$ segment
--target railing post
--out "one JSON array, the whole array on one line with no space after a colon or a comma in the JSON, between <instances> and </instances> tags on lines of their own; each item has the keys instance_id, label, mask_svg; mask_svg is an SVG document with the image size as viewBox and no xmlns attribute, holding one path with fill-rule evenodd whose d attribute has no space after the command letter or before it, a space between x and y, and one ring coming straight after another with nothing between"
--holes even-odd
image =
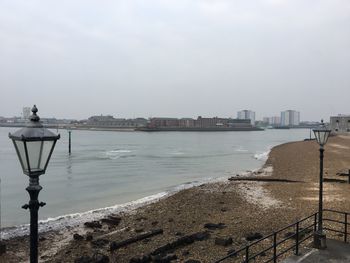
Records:
<instances>
[{"instance_id":1,"label":"railing post","mask_svg":"<svg viewBox=\"0 0 350 263\"><path fill-rule=\"evenodd\" d=\"M316 212L314 216L314 232L318 231L317 230L317 217L318 213Z\"/></svg>"},{"instance_id":2,"label":"railing post","mask_svg":"<svg viewBox=\"0 0 350 263\"><path fill-rule=\"evenodd\" d=\"M298 255L299 253L299 220L296 224L296 237L295 235L296 242L295 255Z\"/></svg>"},{"instance_id":3,"label":"railing post","mask_svg":"<svg viewBox=\"0 0 350 263\"><path fill-rule=\"evenodd\" d=\"M277 234L278 233L274 232L273 239L274 244L273 245L273 262L276 263L277 261Z\"/></svg>"},{"instance_id":4,"label":"railing post","mask_svg":"<svg viewBox=\"0 0 350 263\"><path fill-rule=\"evenodd\" d=\"M345 229L344 233L345 231L344 236L344 241L346 244L347 240L347 231L348 227L347 229L348 223L348 219L347 221L348 215L347 213L344 213L345 217Z\"/></svg>"},{"instance_id":5,"label":"railing post","mask_svg":"<svg viewBox=\"0 0 350 263\"><path fill-rule=\"evenodd\" d=\"M249 246L246 246L245 253L246 253L245 258L245 263L248 263L249 261Z\"/></svg>"}]
</instances>

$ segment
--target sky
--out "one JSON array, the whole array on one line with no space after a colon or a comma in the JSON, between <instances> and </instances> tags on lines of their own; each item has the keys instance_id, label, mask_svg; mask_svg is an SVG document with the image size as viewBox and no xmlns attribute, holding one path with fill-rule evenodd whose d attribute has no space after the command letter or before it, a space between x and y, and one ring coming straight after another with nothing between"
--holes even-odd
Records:
<instances>
[{"instance_id":1,"label":"sky","mask_svg":"<svg viewBox=\"0 0 350 263\"><path fill-rule=\"evenodd\" d=\"M40 117L50 117L84 119L93 115L108 114L117 117L192 117L203 116L236 117L237 110L250 109L256 112L257 119L267 116L278 116L282 110L293 109L301 112L301 120L317 120L339 114L350 114L350 0L132 0L54 0L0 0L0 116L19 116L24 106L37 105Z\"/></svg>"}]
</instances>

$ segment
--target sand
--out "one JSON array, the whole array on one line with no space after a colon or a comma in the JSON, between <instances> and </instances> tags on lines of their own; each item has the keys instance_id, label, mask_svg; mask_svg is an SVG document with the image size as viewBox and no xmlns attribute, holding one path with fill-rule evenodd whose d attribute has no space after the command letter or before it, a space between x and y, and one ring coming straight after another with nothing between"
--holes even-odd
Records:
<instances>
[{"instance_id":1,"label":"sand","mask_svg":"<svg viewBox=\"0 0 350 263\"><path fill-rule=\"evenodd\" d=\"M229 251L236 250L248 243L246 237L251 233L269 234L276 230L294 222L317 211L318 207L318 193L319 165L318 146L315 141L305 141L283 144L273 148L265 165L262 169L248 174L251 178L270 179L270 181L246 181L240 176L240 181L229 181L204 184L199 186L184 190L157 202L140 208L133 212L116 215L121 217L120 225L114 226L106 224L100 229L90 229L82 226L44 233L40 233L40 261L45 262L74 262L79 258L99 253L109 257L110 262L130 262L131 258L147 255L159 248L184 236L199 232L208 231L209 236L203 240L196 240L192 243L168 251L171 255L176 255L177 259L170 262L185 262L190 259L202 262L212 262L226 255ZM325 150L325 178L347 180L344 176L340 178L339 173L346 173L350 167L350 136L339 136L330 138ZM323 207L350 212L350 184L337 182L325 182L324 187L325 201ZM28 236L7 241L7 253L0 258L2 262L26 262L28 255ZM112 241L121 241L156 229L162 229L164 233L131 244L111 252L109 248ZM233 243L225 246L215 244L215 238L231 238ZM224 223L224 228L208 230L203 226L208 223ZM79 233L85 240L73 240L73 233ZM92 242L100 239L107 240L97 245ZM93 241L87 241L86 236L92 234ZM282 180L291 180L286 183Z\"/></svg>"}]
</instances>

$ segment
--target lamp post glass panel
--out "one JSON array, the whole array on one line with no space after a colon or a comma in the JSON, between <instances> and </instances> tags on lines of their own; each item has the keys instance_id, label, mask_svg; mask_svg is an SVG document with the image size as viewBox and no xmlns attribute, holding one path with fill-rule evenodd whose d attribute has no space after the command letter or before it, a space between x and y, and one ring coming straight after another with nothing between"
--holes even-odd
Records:
<instances>
[{"instance_id":1,"label":"lamp post glass panel","mask_svg":"<svg viewBox=\"0 0 350 263\"><path fill-rule=\"evenodd\" d=\"M323 231L323 163L324 151L324 147L328 140L329 135L331 131L331 130L327 129L325 125L322 120L319 128L313 130L316 140L320 147L319 149L320 153L320 166L319 189L319 200L318 223L318 227L317 231L314 235L314 246L321 249L326 248L326 237Z\"/></svg>"},{"instance_id":2,"label":"lamp post glass panel","mask_svg":"<svg viewBox=\"0 0 350 263\"><path fill-rule=\"evenodd\" d=\"M39 193L42 188L39 183L39 176L45 173L47 167L56 142L61 137L43 127L37 114L38 110L35 105L32 109L32 114L29 119L30 120L25 127L9 135L12 140L21 165L23 170L23 173L29 176L29 185L26 189L31 197L29 203L21 207L25 209L30 209L30 262L34 263L38 262L38 209L46 204L38 201L38 197Z\"/></svg>"}]
</instances>

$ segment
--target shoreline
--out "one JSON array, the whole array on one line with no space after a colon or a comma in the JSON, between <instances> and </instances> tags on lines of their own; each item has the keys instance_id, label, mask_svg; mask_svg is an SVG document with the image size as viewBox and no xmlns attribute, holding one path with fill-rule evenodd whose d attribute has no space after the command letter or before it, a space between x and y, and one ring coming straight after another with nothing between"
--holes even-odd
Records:
<instances>
[{"instance_id":1,"label":"shoreline","mask_svg":"<svg viewBox=\"0 0 350 263\"><path fill-rule=\"evenodd\" d=\"M259 170L251 172L252 178L267 178L271 181L255 181L243 180L247 176L239 175L241 181L227 180L220 182L211 182L199 185L180 191L161 199L157 202L145 205L127 213L122 212L111 216L117 217L119 221L115 225L101 222L101 227L91 228L81 225L73 228L67 227L61 231L53 231L40 234L41 238L39 251L43 262L73 262L82 256L91 257L97 253L107 256L111 262L131 262L133 257L139 258L152 252L168 243L188 235L205 231L209 234L207 238L176 249L172 252L178 257L177 262L183 262L190 259L202 262L211 262L246 244L246 238L251 233L268 234L275 230L285 226L317 210L318 149L316 143L311 141L300 141L275 146L271 151L268 159L261 169L274 169L268 174L264 174ZM339 136L331 138L326 147L325 158L325 174L327 178L336 178L338 173L350 167L350 144L350 137ZM341 210L350 211L350 185L326 182L325 187L325 207ZM8 262L25 262L28 255L28 236L8 240ZM161 228L162 234L129 245L111 252L109 247L113 242L125 240ZM217 238L222 239L232 238L232 242L226 246L216 244ZM222 225L222 227L208 230L205 225L209 224ZM291 180L286 182L280 181L286 179Z\"/></svg>"},{"instance_id":2,"label":"shoreline","mask_svg":"<svg viewBox=\"0 0 350 263\"><path fill-rule=\"evenodd\" d=\"M226 176L248 169L258 167L263 163L252 158L254 154L263 152L270 143L262 143L261 147L253 145L249 151L245 149L245 143L238 141L233 137L232 147L228 147L222 150L220 144L214 145L214 151L209 150L202 151L196 146L193 150L191 145L183 143L188 140L196 144L197 134L183 139L181 135L160 135L163 144L148 151L147 144L157 145L159 136L140 136L132 133L123 135L113 134L104 136L102 132L84 133L76 135L75 144L73 139L73 150L71 156L67 152L68 133L63 135L61 143L57 147L52 158L54 165L49 167L51 175L47 177L48 182L44 187L45 201L55 205L46 206L39 214L39 219L42 220L47 218L83 212L117 204L121 204L169 189L180 184L194 181L209 177ZM4 178L3 184L5 188L3 192L4 208L2 227L9 227L29 223L28 215L21 213L25 210L15 208L21 201L23 191L21 187L22 181L18 180L13 185L14 177ZM5 145L10 147L3 148L3 165L8 172L18 165L18 159L12 145L5 141ZM235 159L244 159L243 165L232 163L231 156ZM147 183L144 187L138 176L145 178ZM88 180L81 182L76 178L85 176ZM48 187L57 187L57 191L47 191ZM127 184L118 184L125 176ZM95 184L101 188L94 194ZM198 135L202 139L206 139L209 135ZM126 170L125 174L120 174L120 168ZM128 143L123 142L118 138L126 138ZM2 133L6 135L10 130L4 129ZM102 163L106 164L99 169L95 168ZM68 197L59 196L66 192ZM221 135L214 135L220 141ZM302 133L296 133L295 137L299 137ZM174 143L177 140L181 141L179 145ZM92 190L84 191L85 186ZM283 135L281 139L285 140L287 136ZM17 193L13 199L11 193ZM151 163L156 163L154 167L148 164ZM134 167L141 167L140 172ZM239 137L247 137L246 133ZM142 172L144 163L146 170ZM105 193L103 185L107 185ZM118 165L118 171L113 169ZM67 199L72 203L65 203ZM168 139L176 137L173 141ZM106 184L107 180L112 184ZM52 199L53 195L58 198ZM101 180L106 177L106 181ZM90 166L93 173L89 170ZM83 183L84 187L79 186Z\"/></svg>"},{"instance_id":3,"label":"shoreline","mask_svg":"<svg viewBox=\"0 0 350 263\"><path fill-rule=\"evenodd\" d=\"M212 184L221 183L226 181L233 177L241 178L246 177L253 177L258 174L267 173L271 173L269 166L265 172L265 163L259 168L238 173L233 176L226 176L211 178L203 178L203 179L185 183L175 186L170 189L134 200L125 203L108 206L75 213L61 215L56 217L50 217L39 221L39 234L44 234L52 230L59 231L67 227L75 227L86 222L97 220L100 220L110 214L126 213L124 214L132 213L136 210L143 207L160 201L165 198L169 197L184 190L190 189L205 184ZM18 238L29 235L29 224L18 225L5 227L1 228L1 240L8 240L14 238ZM259 160L260 157L256 157L255 155L259 155L263 158L269 154L270 150L259 154L255 154L254 158Z\"/></svg>"},{"instance_id":4,"label":"shoreline","mask_svg":"<svg viewBox=\"0 0 350 263\"><path fill-rule=\"evenodd\" d=\"M84 223L91 223L98 222L111 216L116 216L124 221L126 217L134 217L136 221L148 220L142 214L142 210L148 209L150 205L154 205L185 191L190 191L196 188L203 188L203 191L210 192L219 185L225 185L229 183L228 179L233 178L231 177L215 179L207 182L202 182L184 189L180 189L171 192L156 194L157 196L163 194L162 196L136 204L136 202L143 199L147 199L151 196L121 205L126 207L125 210L111 211L108 207L89 211L79 214L79 217L89 213L93 213L100 210L109 210L107 213L98 215L92 218L88 218L71 225L62 224L56 228L52 227L45 231L39 232L39 243L44 243L45 249L39 249L40 257L40 262L64 262L60 259L55 259L56 254L60 252L65 246L70 246L71 243L80 240L75 238L76 235L85 238L93 234L95 240L104 240L100 239L114 234L120 231L130 231L130 227L123 227L119 230L111 231L110 225L103 225L101 231L99 227L87 228ZM26 262L29 255L29 224L23 225L26 229L21 233L23 234L1 239L5 242L9 242L11 246L21 250L8 253L8 257L3 261L0 255L0 262ZM258 193L254 196L250 198L250 203L259 202L262 200L273 200L265 208L273 207L275 204L273 198L267 197L259 182L253 182L259 189ZM253 171L244 172L233 177L249 178L254 178L258 172L261 176L265 174L264 167ZM238 190L241 194L245 195L250 188L242 187ZM133 228L131 231L138 233L143 232L143 229ZM151 225L156 227L158 221L154 221ZM129 208L129 204L135 202L135 206ZM267 173L270 173L270 167L267 167ZM237 185L242 185L242 183L237 182ZM76 262L72 260L70 261L63 261L66 262ZM67 218L69 222L72 218ZM42 221L51 221L49 219ZM120 262L129 262L123 260ZM39 222L39 230L41 225ZM119 262L119 260L114 261L113 262ZM16 257L12 254L15 253ZM270 176L268 174L264 176ZM41 247L43 244L39 244ZM72 215L67 216L71 217Z\"/></svg>"},{"instance_id":5,"label":"shoreline","mask_svg":"<svg viewBox=\"0 0 350 263\"><path fill-rule=\"evenodd\" d=\"M207 177L197 180L189 182L185 182L181 184L169 187L160 192L156 193L123 203L113 205L104 207L99 207L84 211L60 215L39 220L38 224L39 226L39 234L44 234L49 231L54 230L60 231L66 227L75 227L80 224L84 223L88 221L99 220L108 215L108 214L123 213L130 213L142 207L159 201L184 190L193 188L203 184L213 184L227 181L228 180L233 177L253 177L261 173L265 173L266 162L271 151L271 147L267 151L261 152L257 152L250 157L263 162L260 167L239 172L234 175L230 175L213 177ZM29 235L29 223L3 227L1 229L1 239L4 240L21 237Z\"/></svg>"}]
</instances>

